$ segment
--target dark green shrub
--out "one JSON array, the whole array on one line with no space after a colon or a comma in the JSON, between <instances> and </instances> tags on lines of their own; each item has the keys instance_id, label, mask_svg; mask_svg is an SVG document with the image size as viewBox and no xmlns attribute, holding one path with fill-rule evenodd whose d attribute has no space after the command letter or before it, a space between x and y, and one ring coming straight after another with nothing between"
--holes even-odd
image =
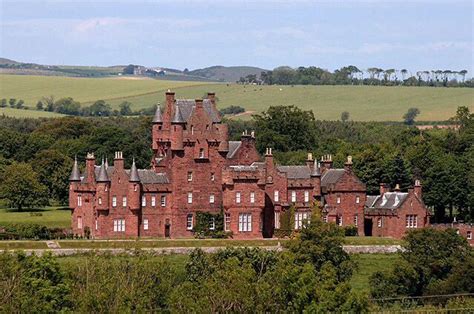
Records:
<instances>
[{"instance_id":1,"label":"dark green shrub","mask_svg":"<svg viewBox=\"0 0 474 314\"><path fill-rule=\"evenodd\" d=\"M351 225L349 226L345 226L344 228L344 232L345 236L358 236L358 228L355 226Z\"/></svg>"}]
</instances>

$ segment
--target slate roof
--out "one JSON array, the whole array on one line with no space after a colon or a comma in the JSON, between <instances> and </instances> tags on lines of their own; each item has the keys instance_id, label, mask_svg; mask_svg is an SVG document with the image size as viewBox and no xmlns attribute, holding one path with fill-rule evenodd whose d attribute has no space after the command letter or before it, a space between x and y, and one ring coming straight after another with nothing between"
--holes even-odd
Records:
<instances>
[{"instance_id":1,"label":"slate roof","mask_svg":"<svg viewBox=\"0 0 474 314\"><path fill-rule=\"evenodd\" d=\"M154 117L152 121L154 123L159 123L163 122L163 120L160 106L158 104L157 106Z\"/></svg>"},{"instance_id":2,"label":"slate roof","mask_svg":"<svg viewBox=\"0 0 474 314\"><path fill-rule=\"evenodd\" d=\"M266 168L265 167L265 162L254 162L250 165L253 166L254 166L260 169Z\"/></svg>"},{"instance_id":3,"label":"slate roof","mask_svg":"<svg viewBox=\"0 0 474 314\"><path fill-rule=\"evenodd\" d=\"M130 170L129 178L129 182L139 182L140 180L137 168L135 162L135 160L133 160L132 166Z\"/></svg>"},{"instance_id":4,"label":"slate roof","mask_svg":"<svg viewBox=\"0 0 474 314\"><path fill-rule=\"evenodd\" d=\"M180 107L177 107L175 111L174 117L173 118L172 123L184 123L185 121L181 113L181 111Z\"/></svg>"},{"instance_id":5,"label":"slate roof","mask_svg":"<svg viewBox=\"0 0 474 314\"><path fill-rule=\"evenodd\" d=\"M77 160L78 159L75 159L72 171L70 177L69 176L69 181L81 181L81 179L78 165Z\"/></svg>"},{"instance_id":6,"label":"slate roof","mask_svg":"<svg viewBox=\"0 0 474 314\"><path fill-rule=\"evenodd\" d=\"M407 197L409 193L399 192L387 192L382 195L376 196L367 196L366 207L369 209L387 209L394 210L399 208L403 203Z\"/></svg>"},{"instance_id":7,"label":"slate roof","mask_svg":"<svg viewBox=\"0 0 474 314\"><path fill-rule=\"evenodd\" d=\"M277 169L281 172L287 173L286 174L288 179L308 179L310 178L311 170L308 166L304 165L305 166L277 166Z\"/></svg>"},{"instance_id":8,"label":"slate roof","mask_svg":"<svg viewBox=\"0 0 474 314\"><path fill-rule=\"evenodd\" d=\"M343 169L330 169L326 171L325 171L321 179L321 185L322 187L326 187L332 184L333 184L337 183L340 178L344 175L345 170Z\"/></svg>"},{"instance_id":9,"label":"slate roof","mask_svg":"<svg viewBox=\"0 0 474 314\"><path fill-rule=\"evenodd\" d=\"M169 179L165 173L157 173L152 170L144 169L138 169L138 175L141 183L144 184L165 184L169 183ZM109 166L106 170L108 177L110 178L114 170L114 166ZM95 177L98 178L100 170L100 166L95 166ZM125 171L128 177L130 177L130 170L125 169ZM86 181L85 175L82 179L82 181Z\"/></svg>"},{"instance_id":10,"label":"slate roof","mask_svg":"<svg viewBox=\"0 0 474 314\"><path fill-rule=\"evenodd\" d=\"M96 181L99 182L106 182L110 181L108 176L106 168L104 163L102 159L102 165L100 166L98 176L96 173Z\"/></svg>"},{"instance_id":11,"label":"slate roof","mask_svg":"<svg viewBox=\"0 0 474 314\"><path fill-rule=\"evenodd\" d=\"M182 116L185 121L188 121L191 116L196 104L195 105L195 100L191 99L177 99L176 102L176 106L178 106L180 110ZM221 120L219 113L218 113L216 109L215 111L210 100L208 99L204 99L203 102L203 107L210 117L213 123L214 122L220 122Z\"/></svg>"},{"instance_id":12,"label":"slate roof","mask_svg":"<svg viewBox=\"0 0 474 314\"><path fill-rule=\"evenodd\" d=\"M229 141L229 150L227 154L227 158L233 158L235 154L240 147L241 145L241 141Z\"/></svg>"}]
</instances>

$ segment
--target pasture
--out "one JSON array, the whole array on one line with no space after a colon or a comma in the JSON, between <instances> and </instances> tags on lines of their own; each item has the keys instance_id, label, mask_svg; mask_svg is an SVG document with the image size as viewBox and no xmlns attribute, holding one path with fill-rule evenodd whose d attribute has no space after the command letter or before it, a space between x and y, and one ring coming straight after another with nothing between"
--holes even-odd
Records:
<instances>
[{"instance_id":1,"label":"pasture","mask_svg":"<svg viewBox=\"0 0 474 314\"><path fill-rule=\"evenodd\" d=\"M0 108L0 116L4 115L7 116L15 117L20 118L45 118L60 117L65 115L53 112L40 111L32 109L27 110L23 109L9 108Z\"/></svg>"},{"instance_id":2,"label":"pasture","mask_svg":"<svg viewBox=\"0 0 474 314\"><path fill-rule=\"evenodd\" d=\"M41 97L52 95L57 99L69 96L85 105L89 105L99 99L105 100L115 108L123 101L131 101L133 110L149 107L159 102L164 103L164 92L168 89L175 91L178 98L196 98L204 96L206 92L213 91L217 94L219 108L235 105L243 106L248 112L238 118L250 118L250 114L261 112L272 105L294 105L306 110L313 110L317 119L330 120L338 120L343 111L349 111L351 120L360 121L401 121L404 113L411 107L418 107L421 112L417 120L422 121L437 121L446 120L453 116L458 106L467 106L474 111L474 89L468 88L397 87L365 86L261 86L182 81L173 81L133 78L129 77L88 78L0 75L0 98L10 98L23 99L28 106L34 106Z\"/></svg>"},{"instance_id":3,"label":"pasture","mask_svg":"<svg viewBox=\"0 0 474 314\"><path fill-rule=\"evenodd\" d=\"M0 208L0 226L7 224L13 224L32 223L46 226L52 228L58 227L59 228L69 228L71 224L71 212L69 209L53 207L47 207L47 208L30 211L22 211L20 212L4 208Z\"/></svg>"}]
</instances>

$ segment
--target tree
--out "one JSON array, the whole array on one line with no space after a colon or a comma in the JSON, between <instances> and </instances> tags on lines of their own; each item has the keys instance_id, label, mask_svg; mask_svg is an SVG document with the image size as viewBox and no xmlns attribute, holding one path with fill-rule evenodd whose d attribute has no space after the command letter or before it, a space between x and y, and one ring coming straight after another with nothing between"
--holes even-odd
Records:
<instances>
[{"instance_id":1,"label":"tree","mask_svg":"<svg viewBox=\"0 0 474 314\"><path fill-rule=\"evenodd\" d=\"M11 108L14 108L16 103L16 99L12 98L10 98L9 101L8 101Z\"/></svg>"},{"instance_id":2,"label":"tree","mask_svg":"<svg viewBox=\"0 0 474 314\"><path fill-rule=\"evenodd\" d=\"M17 109L22 109L24 106L24 101L20 99L17 103L16 106Z\"/></svg>"},{"instance_id":3,"label":"tree","mask_svg":"<svg viewBox=\"0 0 474 314\"><path fill-rule=\"evenodd\" d=\"M350 116L349 112L345 111L341 113L341 121L344 122L345 122L349 120L349 116Z\"/></svg>"},{"instance_id":4,"label":"tree","mask_svg":"<svg viewBox=\"0 0 474 314\"><path fill-rule=\"evenodd\" d=\"M89 115L94 116L109 116L111 112L111 108L109 104L108 104L103 100L99 100L95 102L94 103L94 104L89 107L88 110Z\"/></svg>"},{"instance_id":5,"label":"tree","mask_svg":"<svg viewBox=\"0 0 474 314\"><path fill-rule=\"evenodd\" d=\"M407 73L408 73L407 69L402 69L401 72L402 76L402 80L404 81Z\"/></svg>"},{"instance_id":6,"label":"tree","mask_svg":"<svg viewBox=\"0 0 474 314\"><path fill-rule=\"evenodd\" d=\"M420 114L420 110L417 108L409 108L407 112L405 113L403 117L404 121L405 124L409 125L413 125L415 121L415 118Z\"/></svg>"},{"instance_id":7,"label":"tree","mask_svg":"<svg viewBox=\"0 0 474 314\"><path fill-rule=\"evenodd\" d=\"M131 105L133 104L129 103L131 102L125 101L119 105L120 115L127 116L132 114Z\"/></svg>"},{"instance_id":8,"label":"tree","mask_svg":"<svg viewBox=\"0 0 474 314\"><path fill-rule=\"evenodd\" d=\"M36 105L37 110L43 110L44 108L43 102L42 101L38 101Z\"/></svg>"},{"instance_id":9,"label":"tree","mask_svg":"<svg viewBox=\"0 0 474 314\"><path fill-rule=\"evenodd\" d=\"M465 77L468 72L467 70L462 70L458 73L462 76L462 81L464 84L465 80Z\"/></svg>"},{"instance_id":10,"label":"tree","mask_svg":"<svg viewBox=\"0 0 474 314\"><path fill-rule=\"evenodd\" d=\"M54 103L54 111L59 113L73 115L77 115L81 112L80 103L76 101L73 98L69 97L65 97L67 98L62 98L58 100Z\"/></svg>"},{"instance_id":11,"label":"tree","mask_svg":"<svg viewBox=\"0 0 474 314\"><path fill-rule=\"evenodd\" d=\"M5 168L0 187L0 196L9 201L10 206L17 208L20 212L24 207L41 206L46 205L48 202L46 195L46 187L39 182L37 173L32 169L31 165L24 163L15 163Z\"/></svg>"},{"instance_id":12,"label":"tree","mask_svg":"<svg viewBox=\"0 0 474 314\"><path fill-rule=\"evenodd\" d=\"M52 96L45 96L41 98L41 102L45 105L45 111L53 112L54 110L55 100L54 96L50 95Z\"/></svg>"}]
</instances>

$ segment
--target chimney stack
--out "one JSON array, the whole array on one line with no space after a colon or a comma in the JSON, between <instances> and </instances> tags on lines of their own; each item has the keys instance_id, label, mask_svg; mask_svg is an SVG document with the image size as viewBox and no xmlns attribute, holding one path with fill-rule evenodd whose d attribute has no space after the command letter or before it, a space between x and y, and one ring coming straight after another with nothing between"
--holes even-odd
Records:
<instances>
[{"instance_id":1,"label":"chimney stack","mask_svg":"<svg viewBox=\"0 0 474 314\"><path fill-rule=\"evenodd\" d=\"M124 165L123 154L121 151L116 151L115 154L114 161L114 165L115 169L122 170L124 169Z\"/></svg>"},{"instance_id":2,"label":"chimney stack","mask_svg":"<svg viewBox=\"0 0 474 314\"><path fill-rule=\"evenodd\" d=\"M415 195L419 197L420 198L422 198L422 186L420 180L415 180L414 191Z\"/></svg>"},{"instance_id":3,"label":"chimney stack","mask_svg":"<svg viewBox=\"0 0 474 314\"><path fill-rule=\"evenodd\" d=\"M164 120L165 124L164 129L168 129L170 127L169 124L171 120L172 120L174 116L175 98L175 93L169 90L165 93L166 97L166 103L164 111Z\"/></svg>"},{"instance_id":4,"label":"chimney stack","mask_svg":"<svg viewBox=\"0 0 474 314\"><path fill-rule=\"evenodd\" d=\"M310 151L307 155L306 165L311 169L313 169L313 163L314 165L313 156L311 152Z\"/></svg>"},{"instance_id":5,"label":"chimney stack","mask_svg":"<svg viewBox=\"0 0 474 314\"><path fill-rule=\"evenodd\" d=\"M270 182L269 181L268 179L273 176L274 168L274 164L272 152L272 148L266 148L265 159L265 167L267 174L267 183L273 183L272 182L273 180Z\"/></svg>"},{"instance_id":6,"label":"chimney stack","mask_svg":"<svg viewBox=\"0 0 474 314\"><path fill-rule=\"evenodd\" d=\"M352 160L352 156L347 156L347 160L344 165L345 170L349 172L353 171L352 170L352 166L353 164Z\"/></svg>"},{"instance_id":7,"label":"chimney stack","mask_svg":"<svg viewBox=\"0 0 474 314\"><path fill-rule=\"evenodd\" d=\"M400 185L397 183L394 190L396 192L400 192L401 190L400 189Z\"/></svg>"},{"instance_id":8,"label":"chimney stack","mask_svg":"<svg viewBox=\"0 0 474 314\"><path fill-rule=\"evenodd\" d=\"M323 173L328 170L332 168L333 161L332 160L332 155L323 155L321 158L321 164L320 162L321 168L321 173Z\"/></svg>"},{"instance_id":9,"label":"chimney stack","mask_svg":"<svg viewBox=\"0 0 474 314\"><path fill-rule=\"evenodd\" d=\"M195 99L196 109L202 110L203 108L203 99Z\"/></svg>"},{"instance_id":10,"label":"chimney stack","mask_svg":"<svg viewBox=\"0 0 474 314\"><path fill-rule=\"evenodd\" d=\"M95 157L93 153L87 153L86 160L86 170L87 182L90 183L95 182Z\"/></svg>"},{"instance_id":11,"label":"chimney stack","mask_svg":"<svg viewBox=\"0 0 474 314\"><path fill-rule=\"evenodd\" d=\"M386 193L387 192L389 192L389 185L385 183L380 183L380 195L382 195Z\"/></svg>"}]
</instances>

